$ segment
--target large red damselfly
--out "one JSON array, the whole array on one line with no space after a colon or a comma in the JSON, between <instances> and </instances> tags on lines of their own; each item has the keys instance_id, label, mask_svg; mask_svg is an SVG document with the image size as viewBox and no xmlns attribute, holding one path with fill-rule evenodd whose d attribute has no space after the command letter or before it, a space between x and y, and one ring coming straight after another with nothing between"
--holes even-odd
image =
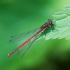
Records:
<instances>
[{"instance_id":1,"label":"large red damselfly","mask_svg":"<svg viewBox=\"0 0 70 70\"><path fill-rule=\"evenodd\" d=\"M36 29L35 29L31 31L37 30L37 32L30 37L21 44L15 49L6 56L9 56L11 55L18 50L23 46L26 44L36 36L47 28L47 27L52 25L52 20L48 19L48 22L46 22L40 27ZM14 41L17 36L13 37L12 38L10 41ZM30 31L26 33L26 34L30 33ZM20 36L24 35L23 33L22 35L18 35Z\"/></svg>"}]
</instances>

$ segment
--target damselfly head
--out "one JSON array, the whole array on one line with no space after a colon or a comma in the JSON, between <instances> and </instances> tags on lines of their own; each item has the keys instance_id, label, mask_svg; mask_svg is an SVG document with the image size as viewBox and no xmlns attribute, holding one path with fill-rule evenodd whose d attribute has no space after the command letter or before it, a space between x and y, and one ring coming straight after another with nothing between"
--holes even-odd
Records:
<instances>
[{"instance_id":1,"label":"damselfly head","mask_svg":"<svg viewBox=\"0 0 70 70\"><path fill-rule=\"evenodd\" d=\"M51 25L52 24L52 20L50 19L49 18L47 23Z\"/></svg>"},{"instance_id":2,"label":"damselfly head","mask_svg":"<svg viewBox=\"0 0 70 70\"><path fill-rule=\"evenodd\" d=\"M42 29L48 27L50 25L52 25L52 20L50 19L49 18L47 23L46 21L40 28Z\"/></svg>"}]
</instances>

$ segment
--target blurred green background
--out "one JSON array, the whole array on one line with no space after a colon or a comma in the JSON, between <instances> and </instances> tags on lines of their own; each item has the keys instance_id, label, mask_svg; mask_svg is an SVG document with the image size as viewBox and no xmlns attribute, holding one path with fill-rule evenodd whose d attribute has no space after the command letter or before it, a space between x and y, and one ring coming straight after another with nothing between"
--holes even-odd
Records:
<instances>
[{"instance_id":1,"label":"blurred green background","mask_svg":"<svg viewBox=\"0 0 70 70\"><path fill-rule=\"evenodd\" d=\"M43 23L47 21L48 18L51 18L53 21L53 19L52 15L57 12L61 10L64 5L70 4L70 0L0 0L0 70L65 70L63 69L68 70L70 65L70 64L67 63L70 63L70 40L60 39L61 40L57 39L53 40L51 39L46 41L45 39L41 39L33 43L33 44L26 54L25 54L23 58L20 58L16 53L9 57L7 57L7 54L15 48L21 43L19 42L18 42L11 44L9 42L10 37L13 35L19 34L27 31L38 27L42 25Z\"/></svg>"}]
</instances>

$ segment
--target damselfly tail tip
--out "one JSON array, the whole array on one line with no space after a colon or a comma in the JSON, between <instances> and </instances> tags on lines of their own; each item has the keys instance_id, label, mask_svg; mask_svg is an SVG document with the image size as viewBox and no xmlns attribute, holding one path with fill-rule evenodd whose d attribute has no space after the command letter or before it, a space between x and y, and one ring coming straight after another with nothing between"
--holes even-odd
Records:
<instances>
[{"instance_id":1,"label":"damselfly tail tip","mask_svg":"<svg viewBox=\"0 0 70 70\"><path fill-rule=\"evenodd\" d=\"M11 54L6 55L9 57L10 55Z\"/></svg>"}]
</instances>

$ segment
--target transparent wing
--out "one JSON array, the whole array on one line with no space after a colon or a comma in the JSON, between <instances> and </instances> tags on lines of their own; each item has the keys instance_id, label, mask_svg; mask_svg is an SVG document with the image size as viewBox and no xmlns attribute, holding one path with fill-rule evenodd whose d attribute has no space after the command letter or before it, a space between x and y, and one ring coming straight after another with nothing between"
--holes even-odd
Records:
<instances>
[{"instance_id":1,"label":"transparent wing","mask_svg":"<svg viewBox=\"0 0 70 70\"><path fill-rule=\"evenodd\" d=\"M37 36L32 39L32 40L27 43L28 44L23 47L24 48L19 49L17 54L19 55L20 53L22 58L28 50L30 48L34 41L38 39L39 37L39 35L37 35Z\"/></svg>"},{"instance_id":2,"label":"transparent wing","mask_svg":"<svg viewBox=\"0 0 70 70\"><path fill-rule=\"evenodd\" d=\"M25 33L23 33L13 36L11 36L9 43L10 41L10 43L19 41L26 38L27 37L36 32L39 28L35 28L35 29L29 31Z\"/></svg>"},{"instance_id":3,"label":"transparent wing","mask_svg":"<svg viewBox=\"0 0 70 70\"><path fill-rule=\"evenodd\" d=\"M32 41L30 45L28 46L24 52L21 57L23 57L28 50L30 48L34 41L38 39L39 37L39 35L37 35Z\"/></svg>"}]
</instances>

